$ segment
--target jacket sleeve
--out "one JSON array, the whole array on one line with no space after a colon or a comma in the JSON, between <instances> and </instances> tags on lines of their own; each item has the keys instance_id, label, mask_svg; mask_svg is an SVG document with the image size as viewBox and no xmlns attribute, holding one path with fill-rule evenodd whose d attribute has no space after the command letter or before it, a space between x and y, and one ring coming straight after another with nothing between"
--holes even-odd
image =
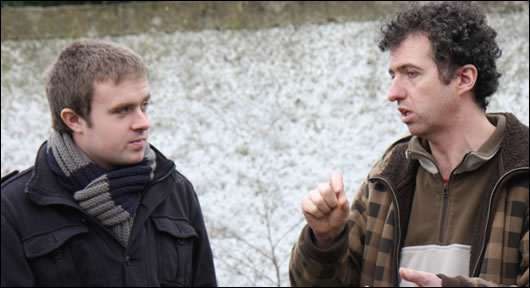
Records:
<instances>
[{"instance_id":1,"label":"jacket sleeve","mask_svg":"<svg viewBox=\"0 0 530 288\"><path fill-rule=\"evenodd\" d=\"M193 252L193 280L192 287L213 287L217 286L216 276L215 272L213 256L210 244L201 209L198 198L190 182L188 188L194 197L189 197L190 201L190 219L198 235L197 245Z\"/></svg>"},{"instance_id":2,"label":"jacket sleeve","mask_svg":"<svg viewBox=\"0 0 530 288\"><path fill-rule=\"evenodd\" d=\"M363 241L366 230L366 205L363 191L368 188L366 181L357 194L352 204L349 219L344 231L339 237L334 245L326 249L320 249L315 245L313 233L310 227L306 225L302 231L297 244L294 247L292 251L289 266L289 274L291 286L359 286L359 282L363 255L364 241Z\"/></svg>"},{"instance_id":3,"label":"jacket sleeve","mask_svg":"<svg viewBox=\"0 0 530 288\"><path fill-rule=\"evenodd\" d=\"M22 242L19 238L15 230L4 214L5 212L4 205L2 205L1 228L1 286L4 287L27 286L35 286L34 276L30 267L26 260L23 250Z\"/></svg>"}]
</instances>

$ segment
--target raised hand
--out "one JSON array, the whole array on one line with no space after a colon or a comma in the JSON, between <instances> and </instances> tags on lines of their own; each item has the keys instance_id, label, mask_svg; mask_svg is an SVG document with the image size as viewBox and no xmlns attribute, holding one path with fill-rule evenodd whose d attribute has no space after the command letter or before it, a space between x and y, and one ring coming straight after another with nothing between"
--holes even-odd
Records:
<instances>
[{"instance_id":1,"label":"raised hand","mask_svg":"<svg viewBox=\"0 0 530 288\"><path fill-rule=\"evenodd\" d=\"M350 209L348 200L344 192L343 182L341 174L336 172L331 175L329 182L325 184L320 184L317 189L310 192L302 201L302 211L308 224L314 233L317 246L321 248L329 248L336 240L336 239L344 229L348 219Z\"/></svg>"}]
</instances>

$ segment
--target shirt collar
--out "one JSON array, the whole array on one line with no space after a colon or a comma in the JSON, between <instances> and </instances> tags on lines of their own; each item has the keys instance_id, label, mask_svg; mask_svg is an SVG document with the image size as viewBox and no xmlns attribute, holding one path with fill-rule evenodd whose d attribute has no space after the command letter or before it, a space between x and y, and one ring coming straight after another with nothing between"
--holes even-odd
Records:
<instances>
[{"instance_id":1,"label":"shirt collar","mask_svg":"<svg viewBox=\"0 0 530 288\"><path fill-rule=\"evenodd\" d=\"M453 172L453 174L458 174L475 170L494 157L500 149L506 125L506 118L502 115L487 115L488 120L496 127L494 132L481 146L477 151L472 151L466 154L461 162ZM407 150L405 151L407 159L414 160L418 160L421 166L431 174L435 174L440 173L433 158L426 140L416 136L413 136L410 141Z\"/></svg>"}]
</instances>

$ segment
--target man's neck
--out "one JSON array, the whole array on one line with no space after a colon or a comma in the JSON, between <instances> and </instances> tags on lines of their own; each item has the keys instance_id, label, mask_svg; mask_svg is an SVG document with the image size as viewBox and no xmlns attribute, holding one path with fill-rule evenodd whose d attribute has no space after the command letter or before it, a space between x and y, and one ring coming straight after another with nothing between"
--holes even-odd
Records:
<instances>
[{"instance_id":1,"label":"man's neck","mask_svg":"<svg viewBox=\"0 0 530 288\"><path fill-rule=\"evenodd\" d=\"M427 138L433 157L438 167L443 178L448 179L453 170L460 164L466 154L472 151L477 151L488 138L492 135L495 130L495 126L489 122L484 112L480 111L463 115L454 116L450 124L441 132Z\"/></svg>"}]
</instances>

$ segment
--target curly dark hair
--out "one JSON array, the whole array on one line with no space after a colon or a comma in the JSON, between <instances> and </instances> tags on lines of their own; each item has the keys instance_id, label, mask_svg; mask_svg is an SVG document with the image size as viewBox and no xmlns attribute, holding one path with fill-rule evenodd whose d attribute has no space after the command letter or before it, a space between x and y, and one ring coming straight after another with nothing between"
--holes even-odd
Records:
<instances>
[{"instance_id":1,"label":"curly dark hair","mask_svg":"<svg viewBox=\"0 0 530 288\"><path fill-rule=\"evenodd\" d=\"M478 71L478 76L473 90L476 102L485 111L488 104L487 97L491 96L497 89L501 74L497 71L496 60L501 56L502 52L495 41L497 34L495 30L487 25L486 17L477 4L457 1L458 2L431 3L420 6L416 5L398 14L388 23L381 27L382 37L378 45L382 52L395 48L411 33L425 33L431 41L435 60L442 81L447 84L454 78L456 69L467 64L473 64Z\"/></svg>"}]
</instances>

